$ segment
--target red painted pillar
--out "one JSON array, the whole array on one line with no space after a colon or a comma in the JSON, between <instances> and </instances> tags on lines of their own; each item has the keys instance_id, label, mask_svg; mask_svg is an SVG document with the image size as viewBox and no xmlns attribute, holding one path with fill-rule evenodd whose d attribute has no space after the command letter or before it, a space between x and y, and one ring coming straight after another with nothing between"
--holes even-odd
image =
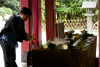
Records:
<instances>
[{"instance_id":1,"label":"red painted pillar","mask_svg":"<svg viewBox=\"0 0 100 67\"><path fill-rule=\"evenodd\" d=\"M53 36L54 38L54 23L56 23L56 15L55 4L55 0L45 0L45 12L46 26L46 35L47 39L45 40L48 40L52 38Z\"/></svg>"},{"instance_id":2,"label":"red painted pillar","mask_svg":"<svg viewBox=\"0 0 100 67\"><path fill-rule=\"evenodd\" d=\"M41 19L42 21L41 14L41 0L38 0L38 15L37 13L38 17L38 20L37 18L38 22L38 45L42 44L42 23Z\"/></svg>"},{"instance_id":3,"label":"red painted pillar","mask_svg":"<svg viewBox=\"0 0 100 67\"><path fill-rule=\"evenodd\" d=\"M30 34L34 35L32 34L34 33L36 35L37 43L35 43L35 46L42 44L42 27L41 23L42 25L41 18L41 0L30 0L30 8L32 12L32 15L30 19ZM30 47L31 50L32 46L32 44ZM31 32L31 30L32 30L32 31Z\"/></svg>"},{"instance_id":4,"label":"red painted pillar","mask_svg":"<svg viewBox=\"0 0 100 67\"><path fill-rule=\"evenodd\" d=\"M100 0L99 1L99 67L100 67Z\"/></svg>"},{"instance_id":5,"label":"red painted pillar","mask_svg":"<svg viewBox=\"0 0 100 67\"><path fill-rule=\"evenodd\" d=\"M32 12L32 16L29 18L30 19L25 22L25 31L30 34L33 35L33 32L35 34L37 38L37 42L36 45L38 45L42 44L42 27L41 23L42 25L41 20L41 0L20 0L21 9L23 7L31 8L30 9ZM30 44L29 46L29 43L25 41L23 41L22 45L21 48L22 46L21 50L21 54L22 58L21 56L22 63L23 61L26 62L27 60L27 51L31 50L32 49L32 45Z\"/></svg>"},{"instance_id":6,"label":"red painted pillar","mask_svg":"<svg viewBox=\"0 0 100 67\"><path fill-rule=\"evenodd\" d=\"M21 61L23 62L27 60L27 51L29 51L29 43L25 41L24 40L21 46ZM20 0L20 2L21 8L20 6L21 10L24 6L25 7L29 8L29 0ZM23 23L25 23L25 30L28 34L29 32L29 19Z\"/></svg>"}]
</instances>

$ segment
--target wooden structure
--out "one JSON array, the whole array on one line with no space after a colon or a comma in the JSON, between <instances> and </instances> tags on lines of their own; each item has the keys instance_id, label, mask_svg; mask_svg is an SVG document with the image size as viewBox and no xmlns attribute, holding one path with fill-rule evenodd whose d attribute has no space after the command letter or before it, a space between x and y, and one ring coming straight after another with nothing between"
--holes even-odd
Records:
<instances>
[{"instance_id":1,"label":"wooden structure","mask_svg":"<svg viewBox=\"0 0 100 67\"><path fill-rule=\"evenodd\" d=\"M37 36L39 44L40 43L42 42L41 29L41 17L40 19L41 15L41 11L40 13L41 9L41 3L40 5L41 0L20 0L21 8L23 7L27 7L31 9L33 14L30 18L30 19L25 22L25 28L26 32L31 34L31 36L34 32L36 36ZM45 6L46 10L46 27L47 33L46 31L47 35L47 40L53 37L54 36L53 32L54 28L53 30L54 26L55 21L56 23L55 17L56 19L55 5L55 0L45 0L45 2L46 8ZM26 57L27 54L25 53L28 52L31 48L32 46L28 43L24 41L22 44L21 53L23 57L25 56ZM99 9L99 20L100 20L100 8ZM99 67L100 67L100 59L99 60ZM99 27L99 32L100 30L100 26ZM99 43L100 41L100 37L99 38ZM99 50L99 55L100 53L100 49ZM99 25L100 25L100 21L99 21ZM100 2L100 0L99 0L99 4ZM27 59L25 58L22 59ZM100 3L99 6L100 7ZM98 34L100 35L100 33ZM100 48L100 46L98 47ZM100 55L98 56L100 57Z\"/></svg>"},{"instance_id":2,"label":"wooden structure","mask_svg":"<svg viewBox=\"0 0 100 67\"><path fill-rule=\"evenodd\" d=\"M55 23L54 28L55 26L54 30L55 32L54 33L54 37L59 38L60 39L64 37L64 22L58 22L60 23Z\"/></svg>"},{"instance_id":3,"label":"wooden structure","mask_svg":"<svg viewBox=\"0 0 100 67\"><path fill-rule=\"evenodd\" d=\"M98 15L99 19L100 20L100 0L99 0L98 4L99 2L99 17ZM100 57L100 42L99 44L99 59ZM100 31L100 21L99 22L99 33ZM98 65L99 64L98 66L100 67L100 58L99 61ZM99 37L99 43L100 41L100 36ZM98 34L100 35L100 33Z\"/></svg>"},{"instance_id":4,"label":"wooden structure","mask_svg":"<svg viewBox=\"0 0 100 67\"><path fill-rule=\"evenodd\" d=\"M42 29L41 14L41 0L20 0L21 8L25 7L30 8L32 12L32 16L25 22L25 31L30 34L33 35L33 32L35 34L37 38L37 42L35 46L40 45L38 44L42 44ZM54 24L56 21L55 5L55 0L45 0L45 14L46 18L45 16L46 22L46 28L47 40L53 37L54 37ZM24 41L22 44L21 53L22 59L21 57L22 62L26 62L27 60L27 52L32 49L32 45L31 45L27 42Z\"/></svg>"},{"instance_id":5,"label":"wooden structure","mask_svg":"<svg viewBox=\"0 0 100 67\"><path fill-rule=\"evenodd\" d=\"M84 49L84 48L80 50L76 49L71 50L71 49L66 50L60 49L37 49L38 47L37 48L32 50L28 52L28 55L27 60L28 58L27 63L28 67L30 66L37 67L95 67L95 63L96 51L96 36L92 36L94 37L89 37L92 41L88 43L91 43L91 45L90 45ZM87 39L86 39L79 44L83 44L89 41L88 40L88 39L87 37Z\"/></svg>"}]
</instances>

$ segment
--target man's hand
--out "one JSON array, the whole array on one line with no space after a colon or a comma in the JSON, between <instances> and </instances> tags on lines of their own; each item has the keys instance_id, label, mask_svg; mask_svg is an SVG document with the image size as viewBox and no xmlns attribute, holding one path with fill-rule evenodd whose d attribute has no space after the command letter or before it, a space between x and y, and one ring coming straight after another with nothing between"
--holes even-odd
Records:
<instances>
[{"instance_id":1,"label":"man's hand","mask_svg":"<svg viewBox=\"0 0 100 67\"><path fill-rule=\"evenodd\" d=\"M28 38L32 38L33 37L29 34L26 34Z\"/></svg>"},{"instance_id":2,"label":"man's hand","mask_svg":"<svg viewBox=\"0 0 100 67\"><path fill-rule=\"evenodd\" d=\"M29 39L30 40L26 40L32 45L34 45L34 42L33 41Z\"/></svg>"},{"instance_id":3,"label":"man's hand","mask_svg":"<svg viewBox=\"0 0 100 67\"><path fill-rule=\"evenodd\" d=\"M34 45L34 42L32 41L29 43L32 45Z\"/></svg>"},{"instance_id":4,"label":"man's hand","mask_svg":"<svg viewBox=\"0 0 100 67\"><path fill-rule=\"evenodd\" d=\"M28 39L32 39L31 38L35 40L36 39L36 35L31 36L31 35L27 33L26 36L27 34Z\"/></svg>"}]
</instances>

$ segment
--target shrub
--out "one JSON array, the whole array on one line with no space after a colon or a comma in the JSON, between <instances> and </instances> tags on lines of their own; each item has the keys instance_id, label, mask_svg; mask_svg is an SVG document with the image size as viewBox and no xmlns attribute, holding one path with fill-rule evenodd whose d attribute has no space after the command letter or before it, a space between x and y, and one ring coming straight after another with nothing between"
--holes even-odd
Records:
<instances>
[{"instance_id":1,"label":"shrub","mask_svg":"<svg viewBox=\"0 0 100 67\"><path fill-rule=\"evenodd\" d=\"M0 13L4 20L5 14L5 10L2 8L0 8Z\"/></svg>"},{"instance_id":2,"label":"shrub","mask_svg":"<svg viewBox=\"0 0 100 67\"><path fill-rule=\"evenodd\" d=\"M8 14L12 14L12 10L10 8L2 7L5 11L6 15L8 12Z\"/></svg>"},{"instance_id":3,"label":"shrub","mask_svg":"<svg viewBox=\"0 0 100 67\"><path fill-rule=\"evenodd\" d=\"M14 9L12 13L13 15L17 15L18 14Z\"/></svg>"}]
</instances>

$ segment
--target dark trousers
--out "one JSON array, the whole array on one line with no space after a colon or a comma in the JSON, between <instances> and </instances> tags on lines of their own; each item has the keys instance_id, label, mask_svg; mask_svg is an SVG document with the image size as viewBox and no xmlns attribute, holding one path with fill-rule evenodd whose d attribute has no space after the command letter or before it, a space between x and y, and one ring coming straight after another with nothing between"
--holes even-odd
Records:
<instances>
[{"instance_id":1,"label":"dark trousers","mask_svg":"<svg viewBox=\"0 0 100 67\"><path fill-rule=\"evenodd\" d=\"M0 39L1 46L3 50L4 57L5 67L18 67L15 61L16 59L16 52L15 48L11 48L7 43L6 40L2 39Z\"/></svg>"}]
</instances>

